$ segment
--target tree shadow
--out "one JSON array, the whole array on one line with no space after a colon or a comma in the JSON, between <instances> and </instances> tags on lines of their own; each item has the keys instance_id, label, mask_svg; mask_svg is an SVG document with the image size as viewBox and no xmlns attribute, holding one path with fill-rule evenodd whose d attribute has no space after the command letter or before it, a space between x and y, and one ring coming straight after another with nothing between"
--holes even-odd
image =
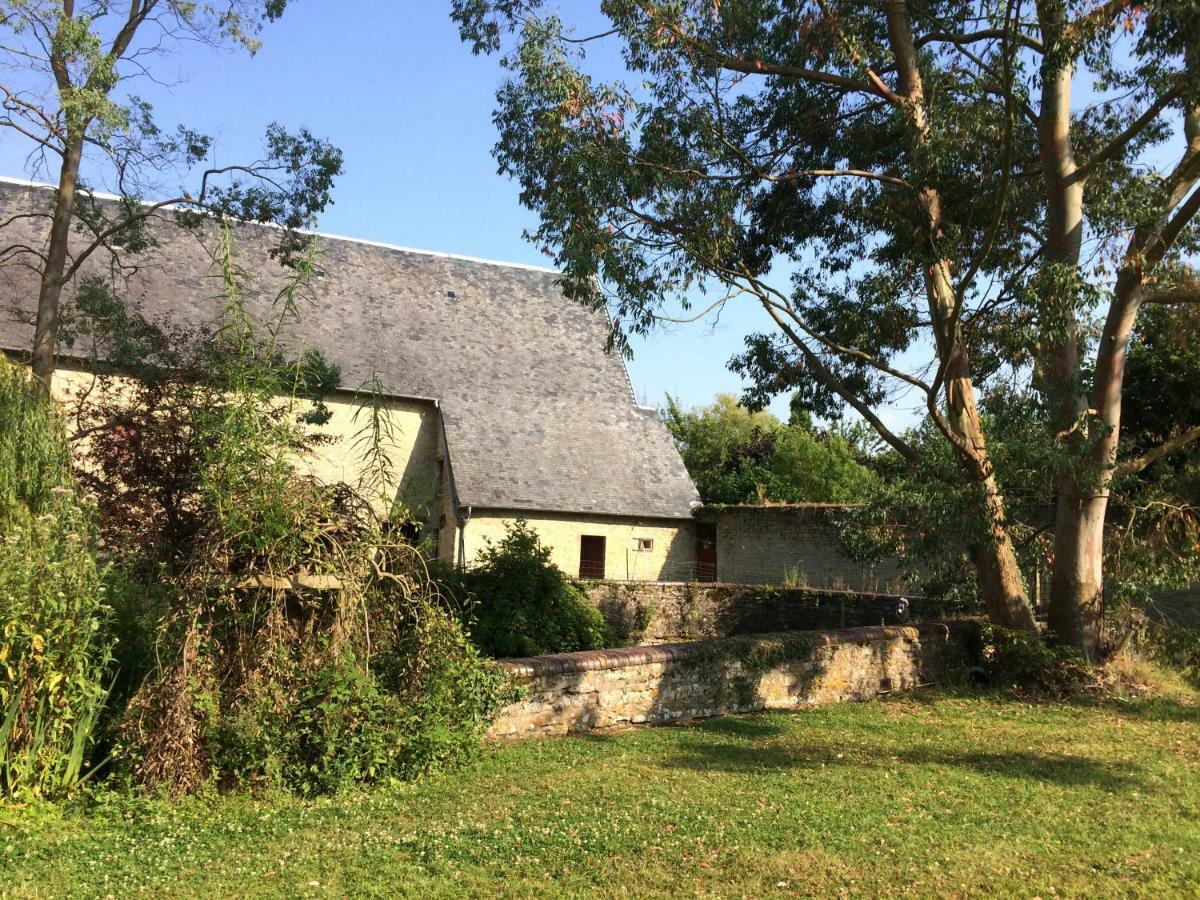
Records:
<instances>
[{"instance_id":1,"label":"tree shadow","mask_svg":"<svg viewBox=\"0 0 1200 900\"><path fill-rule=\"evenodd\" d=\"M1195 724L1200 725L1200 705L1185 703L1170 697L1149 697L1126 700L1118 698L1095 699L1084 696L1061 701L1078 708L1093 710L1125 718L1148 722L1169 722Z\"/></svg>"},{"instance_id":2,"label":"tree shadow","mask_svg":"<svg viewBox=\"0 0 1200 900\"><path fill-rule=\"evenodd\" d=\"M1080 694L1063 697L1009 688L974 686L963 681L940 686L937 691L925 692L917 691L904 695L908 701L925 705L935 705L947 699L990 700L1001 706L1010 702L1043 707L1067 706L1145 722L1174 722L1200 725L1200 703L1190 703L1171 696L1150 696L1125 699L1117 697L1097 697Z\"/></svg>"},{"instance_id":3,"label":"tree shadow","mask_svg":"<svg viewBox=\"0 0 1200 900\"><path fill-rule=\"evenodd\" d=\"M786 730L780 722L768 719L764 713L749 713L740 715L696 720L686 723L688 730L738 738L749 738L758 740L783 734Z\"/></svg>"},{"instance_id":4,"label":"tree shadow","mask_svg":"<svg viewBox=\"0 0 1200 900\"><path fill-rule=\"evenodd\" d=\"M663 761L663 768L686 769L709 773L717 771L733 774L760 774L766 771L790 771L840 766L868 769L882 769L900 766L946 766L1023 781L1035 781L1067 786L1092 786L1112 790L1122 790L1143 784L1140 767L1126 763L1119 766L1089 758L1027 751L986 751L921 748L901 749L848 747L843 750L832 744L800 746L775 742L753 747L714 742L697 734L701 739L689 742L678 754Z\"/></svg>"}]
</instances>

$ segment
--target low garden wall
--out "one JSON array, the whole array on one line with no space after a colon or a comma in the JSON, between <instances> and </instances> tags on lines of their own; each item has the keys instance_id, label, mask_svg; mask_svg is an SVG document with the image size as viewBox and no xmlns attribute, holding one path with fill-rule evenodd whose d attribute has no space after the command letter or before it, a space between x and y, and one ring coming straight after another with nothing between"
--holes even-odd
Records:
<instances>
[{"instance_id":1,"label":"low garden wall","mask_svg":"<svg viewBox=\"0 0 1200 900\"><path fill-rule=\"evenodd\" d=\"M788 630L819 630L862 626L903 624L912 619L944 618L946 609L929 601L899 595L780 587L767 585L690 582L604 582L584 582L580 583L590 600L599 608L619 638L625 643L654 644Z\"/></svg>"},{"instance_id":2,"label":"low garden wall","mask_svg":"<svg viewBox=\"0 0 1200 900\"><path fill-rule=\"evenodd\" d=\"M489 738L519 738L567 734L641 723L668 723L694 718L772 709L788 709L841 700L865 700L882 693L942 681L964 673L972 661L974 624L961 621L900 626L859 627L826 632L794 632L747 636L706 641L594 651L498 661L520 687L522 699L508 706L490 727Z\"/></svg>"}]
</instances>

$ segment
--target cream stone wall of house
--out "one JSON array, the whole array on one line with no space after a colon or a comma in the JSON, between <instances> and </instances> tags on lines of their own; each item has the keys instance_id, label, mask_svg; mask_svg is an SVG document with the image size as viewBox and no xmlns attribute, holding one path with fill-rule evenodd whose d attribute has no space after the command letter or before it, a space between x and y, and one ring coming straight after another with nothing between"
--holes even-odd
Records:
<instances>
[{"instance_id":1,"label":"cream stone wall of house","mask_svg":"<svg viewBox=\"0 0 1200 900\"><path fill-rule=\"evenodd\" d=\"M702 513L703 520L716 525L717 581L740 584L790 583L818 589L902 593L906 587L901 567L896 560L883 560L875 566L852 560L842 551L834 519L838 509L815 505L768 505L719 508Z\"/></svg>"},{"instance_id":2,"label":"cream stone wall of house","mask_svg":"<svg viewBox=\"0 0 1200 900\"><path fill-rule=\"evenodd\" d=\"M490 539L494 544L504 537L506 525L522 516L551 550L551 561L569 576L580 577L581 539L585 536L604 537L604 578L630 581L690 580L693 576L695 557L695 531L692 521L668 519L640 519L625 517L475 509L464 527L448 542L444 529L441 553L443 559L461 559L469 565ZM457 540L462 540L460 556Z\"/></svg>"},{"instance_id":3,"label":"cream stone wall of house","mask_svg":"<svg viewBox=\"0 0 1200 900\"><path fill-rule=\"evenodd\" d=\"M391 470L383 494L401 501L418 521L429 521L437 499L440 434L439 414L436 405L429 401L387 398L381 402L381 414L389 424L380 430L381 447L387 456ZM362 481L365 465L363 441L370 441L371 429L369 401L363 401L349 393L337 392L324 400L331 414L329 421L314 432L329 435L333 440L317 447L305 465L313 475L326 482L344 482L356 487Z\"/></svg>"},{"instance_id":4,"label":"cream stone wall of house","mask_svg":"<svg viewBox=\"0 0 1200 900\"><path fill-rule=\"evenodd\" d=\"M390 462L390 472L375 501L380 508L387 506L384 496L401 500L418 520L428 521L438 496L440 424L437 406L431 401L385 398L380 410L388 425L380 430L381 444ZM370 435L370 410L364 402L350 392L335 392L324 401L331 415L327 423L312 428L312 434L328 437L297 460L299 468L328 483L344 482L356 487L360 485L365 467L364 452L358 438ZM60 366L54 377L54 394L69 411L93 390L97 375L79 368ZM126 385L130 380L122 376L106 375L101 377Z\"/></svg>"},{"instance_id":5,"label":"cream stone wall of house","mask_svg":"<svg viewBox=\"0 0 1200 900\"><path fill-rule=\"evenodd\" d=\"M582 537L604 538L604 579L647 581L693 579L695 565L695 530L693 522L685 520L506 510L472 510L464 528L458 528L458 518L464 511L455 509L447 479L440 477L444 454L439 409L433 401L386 398L381 409L390 426L379 433L392 470L383 495L401 500L419 521L428 523L438 542L432 553L443 561L472 563L488 541L496 542L503 538L506 525L522 515L551 550L552 562L573 578L579 576ZM369 438L371 409L351 392L336 392L325 399L331 418L312 432L329 438L298 459L299 467L324 481L359 485L365 468L362 441ZM69 410L94 386L97 377L90 371L64 364L55 375L55 394ZM130 380L118 375L99 376L126 385ZM386 506L381 497L376 505Z\"/></svg>"}]
</instances>

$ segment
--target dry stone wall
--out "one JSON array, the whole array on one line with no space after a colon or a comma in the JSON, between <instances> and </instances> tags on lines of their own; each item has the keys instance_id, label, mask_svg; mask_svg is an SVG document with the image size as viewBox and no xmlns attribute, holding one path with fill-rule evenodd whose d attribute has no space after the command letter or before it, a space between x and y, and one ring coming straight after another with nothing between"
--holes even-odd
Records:
<instances>
[{"instance_id":1,"label":"dry stone wall","mask_svg":"<svg viewBox=\"0 0 1200 900\"><path fill-rule=\"evenodd\" d=\"M890 691L914 688L956 677L970 665L973 625L967 622L853 628L829 632L794 632L499 661L519 686L523 697L506 708L492 725L488 736L502 740L568 734L644 723L659 724L732 713L794 709L814 704L848 700L865 700Z\"/></svg>"},{"instance_id":2,"label":"dry stone wall","mask_svg":"<svg viewBox=\"0 0 1200 900\"><path fill-rule=\"evenodd\" d=\"M599 608L617 635L626 643L656 644L788 630L816 630L875 625L903 624L912 619L944 618L947 610L940 604L915 597L759 585L686 582L581 582L589 599Z\"/></svg>"}]
</instances>

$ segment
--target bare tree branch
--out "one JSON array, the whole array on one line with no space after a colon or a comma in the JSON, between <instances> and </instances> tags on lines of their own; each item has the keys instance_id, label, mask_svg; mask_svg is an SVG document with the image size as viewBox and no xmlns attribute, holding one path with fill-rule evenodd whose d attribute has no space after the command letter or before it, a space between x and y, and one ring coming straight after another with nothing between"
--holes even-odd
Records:
<instances>
[{"instance_id":1,"label":"bare tree branch","mask_svg":"<svg viewBox=\"0 0 1200 900\"><path fill-rule=\"evenodd\" d=\"M1167 440L1141 456L1124 462L1116 466L1112 473L1114 478L1136 474L1140 472L1159 459L1181 449L1200 438L1200 426L1195 426Z\"/></svg>"},{"instance_id":2,"label":"bare tree branch","mask_svg":"<svg viewBox=\"0 0 1200 900\"><path fill-rule=\"evenodd\" d=\"M1135 138L1150 125L1167 106L1181 95L1179 88L1175 87L1160 96L1136 119L1104 147L1077 168L1068 180L1073 181L1085 179L1103 164L1118 154Z\"/></svg>"}]
</instances>

